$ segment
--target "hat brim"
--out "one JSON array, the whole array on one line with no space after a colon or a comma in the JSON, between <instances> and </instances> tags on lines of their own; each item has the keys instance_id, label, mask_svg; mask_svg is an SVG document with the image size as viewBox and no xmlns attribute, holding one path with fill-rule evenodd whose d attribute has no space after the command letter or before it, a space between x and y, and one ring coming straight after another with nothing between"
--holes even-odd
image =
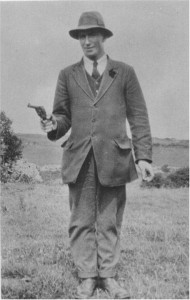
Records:
<instances>
[{"instance_id":1,"label":"hat brim","mask_svg":"<svg viewBox=\"0 0 190 300\"><path fill-rule=\"evenodd\" d=\"M113 37L113 33L108 29L107 28L93 25L91 26L81 26L75 29L69 31L69 35L73 38L78 40L79 38L79 33L81 33L83 31L90 29L97 29L107 38L111 37L112 35Z\"/></svg>"}]
</instances>

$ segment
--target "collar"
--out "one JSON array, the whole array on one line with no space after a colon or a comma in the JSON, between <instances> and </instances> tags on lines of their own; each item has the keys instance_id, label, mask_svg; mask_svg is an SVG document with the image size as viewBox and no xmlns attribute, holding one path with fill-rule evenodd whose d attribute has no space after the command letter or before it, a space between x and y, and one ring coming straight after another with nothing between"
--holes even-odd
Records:
<instances>
[{"instance_id":1,"label":"collar","mask_svg":"<svg viewBox=\"0 0 190 300\"><path fill-rule=\"evenodd\" d=\"M98 73L99 71L100 75L102 75L106 67L107 63L107 61L108 59L106 54L104 54L101 58L97 60L98 66L97 64ZM92 75L93 65L93 60L91 60L85 56L83 58L84 66L87 72L91 75Z\"/></svg>"}]
</instances>

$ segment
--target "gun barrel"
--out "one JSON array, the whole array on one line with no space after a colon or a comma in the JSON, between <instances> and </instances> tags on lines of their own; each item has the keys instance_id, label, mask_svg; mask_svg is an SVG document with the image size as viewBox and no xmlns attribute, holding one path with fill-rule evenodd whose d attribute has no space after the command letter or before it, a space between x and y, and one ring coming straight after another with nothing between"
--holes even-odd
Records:
<instances>
[{"instance_id":1,"label":"gun barrel","mask_svg":"<svg viewBox=\"0 0 190 300\"><path fill-rule=\"evenodd\" d=\"M28 103L28 107L33 108L34 108L34 109L38 107L39 106L30 105L32 104Z\"/></svg>"}]
</instances>

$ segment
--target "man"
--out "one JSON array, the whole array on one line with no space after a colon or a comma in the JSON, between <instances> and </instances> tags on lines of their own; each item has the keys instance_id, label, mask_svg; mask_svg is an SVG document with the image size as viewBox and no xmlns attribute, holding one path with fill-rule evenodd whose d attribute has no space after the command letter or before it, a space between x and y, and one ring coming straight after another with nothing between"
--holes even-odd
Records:
<instances>
[{"instance_id":1,"label":"man","mask_svg":"<svg viewBox=\"0 0 190 300\"><path fill-rule=\"evenodd\" d=\"M84 56L80 62L66 68L60 72L57 85L51 119L41 123L42 129L48 133L49 140L57 140L65 135L71 127L71 133L67 141L63 143L62 177L64 183L69 184L69 196L71 212L69 231L71 251L82 282L77 289L77 298L90 298L98 286L107 291L112 298L128 298L127 291L115 281L116 269L120 254L120 231L126 198L125 189L125 184L137 178L137 174L131 148L131 144L126 131L126 117L129 122L132 134L132 142L134 149L135 159L141 171L143 180L150 180L154 177L151 165L151 135L146 106L141 89L134 71L132 67L121 62L114 61L107 56L104 51L104 41L114 34L106 28L102 16L97 12L85 12L80 17L78 27L69 32L71 37L80 41Z\"/></svg>"}]
</instances>

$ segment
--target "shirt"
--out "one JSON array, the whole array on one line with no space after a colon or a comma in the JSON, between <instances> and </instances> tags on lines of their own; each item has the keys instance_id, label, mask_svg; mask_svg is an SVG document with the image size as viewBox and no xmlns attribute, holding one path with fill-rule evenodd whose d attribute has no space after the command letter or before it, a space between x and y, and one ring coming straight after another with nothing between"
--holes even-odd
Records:
<instances>
[{"instance_id":1,"label":"shirt","mask_svg":"<svg viewBox=\"0 0 190 300\"><path fill-rule=\"evenodd\" d=\"M105 70L107 63L107 56L105 53L101 58L97 60L98 65L97 66L98 71L101 76ZM93 60L91 60L85 56L83 58L85 70L91 75L92 75L93 67Z\"/></svg>"}]
</instances>

